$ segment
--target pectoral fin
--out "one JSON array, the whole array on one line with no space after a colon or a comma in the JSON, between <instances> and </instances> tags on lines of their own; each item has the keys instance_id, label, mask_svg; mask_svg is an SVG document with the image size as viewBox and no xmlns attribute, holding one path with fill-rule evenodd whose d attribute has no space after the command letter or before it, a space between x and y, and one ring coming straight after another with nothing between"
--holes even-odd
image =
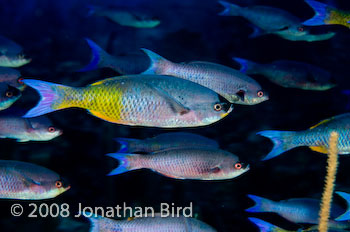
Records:
<instances>
[{"instance_id":1,"label":"pectoral fin","mask_svg":"<svg viewBox=\"0 0 350 232\"><path fill-rule=\"evenodd\" d=\"M22 173L15 170L11 170L10 172L11 172L13 176L17 176L17 178L22 180L24 184L25 185L29 187L33 185L41 185L41 183L36 181L35 181Z\"/></svg>"},{"instance_id":2,"label":"pectoral fin","mask_svg":"<svg viewBox=\"0 0 350 232\"><path fill-rule=\"evenodd\" d=\"M328 152L327 148L323 146L310 146L309 148L314 151L322 153L327 154Z\"/></svg>"},{"instance_id":3,"label":"pectoral fin","mask_svg":"<svg viewBox=\"0 0 350 232\"><path fill-rule=\"evenodd\" d=\"M168 102L170 106L174 112L179 114L182 115L186 114L191 110L185 106L180 102L174 98L174 97L170 95L165 91L160 88L149 84L148 86L154 90L155 91Z\"/></svg>"}]
</instances>

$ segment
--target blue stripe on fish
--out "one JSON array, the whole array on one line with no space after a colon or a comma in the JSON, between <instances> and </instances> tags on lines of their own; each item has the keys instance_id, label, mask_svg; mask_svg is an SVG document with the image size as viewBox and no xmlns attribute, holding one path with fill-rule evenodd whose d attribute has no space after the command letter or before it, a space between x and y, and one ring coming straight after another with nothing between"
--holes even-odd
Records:
<instances>
[{"instance_id":1,"label":"blue stripe on fish","mask_svg":"<svg viewBox=\"0 0 350 232\"><path fill-rule=\"evenodd\" d=\"M119 138L121 137L113 139L118 142L120 145L120 149L116 152L119 153L125 153L129 151L129 146L131 142L136 142L141 141L137 139L123 138Z\"/></svg>"},{"instance_id":2,"label":"blue stripe on fish","mask_svg":"<svg viewBox=\"0 0 350 232\"><path fill-rule=\"evenodd\" d=\"M334 220L339 221L341 221L350 220L350 194L343 192L337 191L336 194L337 194L345 200L347 204L347 208L346 212L341 215Z\"/></svg>"},{"instance_id":3,"label":"blue stripe on fish","mask_svg":"<svg viewBox=\"0 0 350 232\"><path fill-rule=\"evenodd\" d=\"M250 195L250 194L246 196L248 197L255 202L255 205L245 210L247 212L253 212L251 213L260 212L270 212L269 207L269 206L273 204L273 202L271 200L261 197L254 195Z\"/></svg>"},{"instance_id":4,"label":"blue stripe on fish","mask_svg":"<svg viewBox=\"0 0 350 232\"><path fill-rule=\"evenodd\" d=\"M293 138L296 134L296 132L282 131L278 131L269 130L265 131L261 131L256 134L270 139L274 144L274 146L270 153L262 159L263 161L271 159L285 152L298 146L300 145L297 145L291 143L291 142Z\"/></svg>"},{"instance_id":5,"label":"blue stripe on fish","mask_svg":"<svg viewBox=\"0 0 350 232\"><path fill-rule=\"evenodd\" d=\"M247 218L258 227L260 232L266 232L279 231L277 230L282 229L265 221L257 218L251 217Z\"/></svg>"},{"instance_id":6,"label":"blue stripe on fish","mask_svg":"<svg viewBox=\"0 0 350 232\"><path fill-rule=\"evenodd\" d=\"M108 156L118 160L119 164L119 166L111 171L108 175L108 176L121 174L129 171L133 170L130 166L129 158L130 156L134 156L136 154L122 153L112 153L108 154L105 154Z\"/></svg>"},{"instance_id":7,"label":"blue stripe on fish","mask_svg":"<svg viewBox=\"0 0 350 232\"><path fill-rule=\"evenodd\" d=\"M241 66L239 71L243 73L246 73L248 69L249 64L253 62L251 62L245 59L241 58L233 57L232 59L236 62L240 64Z\"/></svg>"},{"instance_id":8,"label":"blue stripe on fish","mask_svg":"<svg viewBox=\"0 0 350 232\"><path fill-rule=\"evenodd\" d=\"M99 63L101 59L100 53L104 52L102 48L101 48L95 43L91 40L87 38L85 38L85 39L90 47L92 52L92 56L89 64L84 67L76 72L84 72L94 70L98 68Z\"/></svg>"},{"instance_id":9,"label":"blue stripe on fish","mask_svg":"<svg viewBox=\"0 0 350 232\"><path fill-rule=\"evenodd\" d=\"M29 86L35 89L39 93L41 98L39 102L35 107L30 110L23 116L21 117L28 118L34 117L46 114L58 110L52 108L53 104L56 102L59 97L55 89L56 86L60 86L65 87L65 86L38 80L26 79L22 82Z\"/></svg>"},{"instance_id":10,"label":"blue stripe on fish","mask_svg":"<svg viewBox=\"0 0 350 232\"><path fill-rule=\"evenodd\" d=\"M325 25L324 19L325 20L326 18L328 13L326 8L330 7L329 6L323 3L318 2L313 0L305 0L306 3L311 7L312 7L315 12L315 14L312 19L307 20L301 24L308 26L312 26Z\"/></svg>"}]
</instances>

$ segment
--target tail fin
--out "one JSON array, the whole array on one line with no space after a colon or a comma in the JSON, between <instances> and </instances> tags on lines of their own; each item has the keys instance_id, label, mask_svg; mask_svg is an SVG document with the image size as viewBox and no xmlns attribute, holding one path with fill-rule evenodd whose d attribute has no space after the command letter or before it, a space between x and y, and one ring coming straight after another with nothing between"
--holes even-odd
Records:
<instances>
[{"instance_id":1,"label":"tail fin","mask_svg":"<svg viewBox=\"0 0 350 232\"><path fill-rule=\"evenodd\" d=\"M67 86L61 85L43 81L38 80L26 79L27 80L23 80L23 83L35 89L39 93L41 98L38 104L33 108L26 113L23 117L25 118L29 118L38 116L46 114L63 108L57 108L57 104L61 97L60 98L60 93L57 87L59 87L70 88Z\"/></svg>"},{"instance_id":2,"label":"tail fin","mask_svg":"<svg viewBox=\"0 0 350 232\"><path fill-rule=\"evenodd\" d=\"M255 204L254 206L247 209L244 211L253 213L260 212L272 212L272 206L276 203L268 199L261 197L253 195L247 195L249 198L255 202Z\"/></svg>"},{"instance_id":3,"label":"tail fin","mask_svg":"<svg viewBox=\"0 0 350 232\"><path fill-rule=\"evenodd\" d=\"M235 57L231 58L236 62L240 64L241 65L240 72L245 73L249 73L254 67L256 63L253 62L246 59L239 58Z\"/></svg>"},{"instance_id":4,"label":"tail fin","mask_svg":"<svg viewBox=\"0 0 350 232\"><path fill-rule=\"evenodd\" d=\"M120 149L116 152L119 153L123 153L136 152L135 147L134 145L139 143L141 141L137 139L123 138L115 138L115 142L116 140L120 145Z\"/></svg>"},{"instance_id":5,"label":"tail fin","mask_svg":"<svg viewBox=\"0 0 350 232\"><path fill-rule=\"evenodd\" d=\"M87 38L85 38L85 39L90 47L92 52L92 57L89 64L82 68L83 69L78 70L78 72L84 72L94 70L99 68L110 67L109 62L110 59L113 59L113 57L105 51L93 41Z\"/></svg>"},{"instance_id":6,"label":"tail fin","mask_svg":"<svg viewBox=\"0 0 350 232\"><path fill-rule=\"evenodd\" d=\"M140 49L149 57L150 61L150 65L147 70L141 73L142 74L163 74L161 68L162 67L164 66L164 63L170 63L170 61L155 53L154 52L144 48Z\"/></svg>"},{"instance_id":7,"label":"tail fin","mask_svg":"<svg viewBox=\"0 0 350 232\"><path fill-rule=\"evenodd\" d=\"M287 230L285 230L279 227L269 223L263 220L257 218L251 217L247 218L260 229L260 232L287 232Z\"/></svg>"},{"instance_id":8,"label":"tail fin","mask_svg":"<svg viewBox=\"0 0 350 232\"><path fill-rule=\"evenodd\" d=\"M337 221L341 221L350 220L350 194L343 192L337 191L336 193L340 196L345 200L347 204L347 208L346 212L345 212L341 215L336 218L335 220Z\"/></svg>"},{"instance_id":9,"label":"tail fin","mask_svg":"<svg viewBox=\"0 0 350 232\"><path fill-rule=\"evenodd\" d=\"M121 174L132 170L139 169L133 167L130 161L130 158L133 156L138 156L137 154L123 153L111 153L106 155L108 156L118 160L119 162L119 166L113 170L108 174L108 176Z\"/></svg>"},{"instance_id":10,"label":"tail fin","mask_svg":"<svg viewBox=\"0 0 350 232\"><path fill-rule=\"evenodd\" d=\"M239 16L240 14L239 12L242 8L240 6L224 1L217 1L224 7L226 8L221 12L220 11L219 15L224 16Z\"/></svg>"},{"instance_id":11,"label":"tail fin","mask_svg":"<svg viewBox=\"0 0 350 232\"><path fill-rule=\"evenodd\" d=\"M311 19L307 20L301 24L308 26L312 26L325 25L325 20L328 16L328 13L327 8L329 8L329 6L323 3L318 2L313 0L305 0L306 3L315 11L315 15Z\"/></svg>"},{"instance_id":12,"label":"tail fin","mask_svg":"<svg viewBox=\"0 0 350 232\"><path fill-rule=\"evenodd\" d=\"M268 138L271 139L274 144L274 146L270 153L262 159L263 161L271 159L281 154L282 153L301 145L292 144L291 142L296 134L298 132L279 131L275 131L269 130L267 131L262 131L257 133L257 134Z\"/></svg>"}]
</instances>

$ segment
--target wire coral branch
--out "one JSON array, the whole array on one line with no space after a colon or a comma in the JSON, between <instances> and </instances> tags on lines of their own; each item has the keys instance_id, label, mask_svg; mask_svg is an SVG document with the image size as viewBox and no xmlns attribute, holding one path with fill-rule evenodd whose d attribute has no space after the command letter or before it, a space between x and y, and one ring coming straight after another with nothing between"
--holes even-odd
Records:
<instances>
[{"instance_id":1,"label":"wire coral branch","mask_svg":"<svg viewBox=\"0 0 350 232\"><path fill-rule=\"evenodd\" d=\"M338 164L338 142L339 134L335 131L331 132L329 140L328 157L327 164L328 162L327 170L327 174L325 180L325 185L322 197L321 205L319 215L319 221L318 232L328 232L328 223L330 215L330 210L331 206L335 180L336 179L336 175Z\"/></svg>"}]
</instances>

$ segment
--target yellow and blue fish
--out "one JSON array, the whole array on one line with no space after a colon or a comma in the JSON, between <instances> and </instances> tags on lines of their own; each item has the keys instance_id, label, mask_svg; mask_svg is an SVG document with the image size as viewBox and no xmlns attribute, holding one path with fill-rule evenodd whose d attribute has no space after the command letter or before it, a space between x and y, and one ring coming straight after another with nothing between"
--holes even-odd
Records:
<instances>
[{"instance_id":1,"label":"yellow and blue fish","mask_svg":"<svg viewBox=\"0 0 350 232\"><path fill-rule=\"evenodd\" d=\"M76 107L86 109L93 115L109 122L127 125L171 128L178 127L194 127L208 125L218 121L228 115L233 109L232 105L226 100L213 91L193 82L170 76L159 76L155 75L141 76L136 75L132 76L124 76L111 78L99 81L85 87L72 87L36 80L29 79L22 81L27 85L37 90L41 96L40 103L23 116L27 118L34 117L58 110L72 107Z\"/></svg>"}]
</instances>

